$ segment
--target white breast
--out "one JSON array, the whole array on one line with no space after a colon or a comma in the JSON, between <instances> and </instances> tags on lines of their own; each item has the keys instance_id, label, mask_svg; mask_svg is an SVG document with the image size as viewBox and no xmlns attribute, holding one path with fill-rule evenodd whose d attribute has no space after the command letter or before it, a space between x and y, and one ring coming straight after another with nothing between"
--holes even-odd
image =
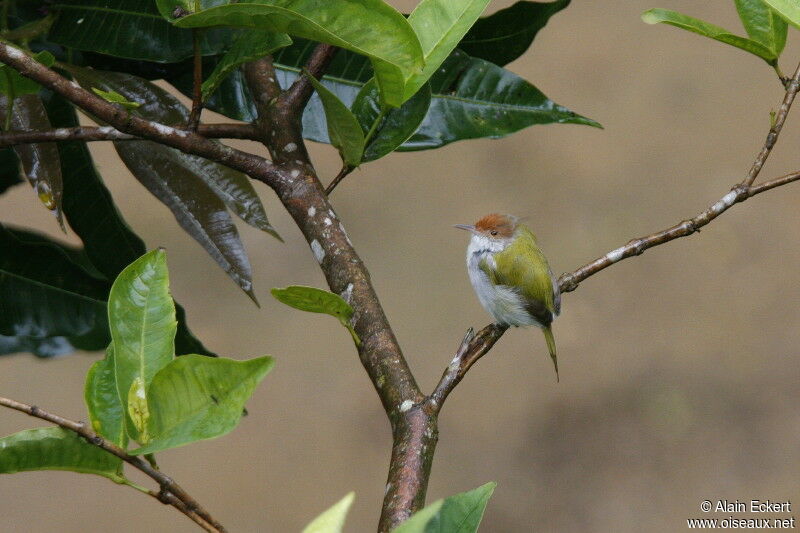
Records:
<instances>
[{"instance_id":1,"label":"white breast","mask_svg":"<svg viewBox=\"0 0 800 533\"><path fill-rule=\"evenodd\" d=\"M491 268L495 267L494 254L505 248L504 243L475 235L470 242L467 252L467 266L470 279L479 301L489 314L499 323L516 326L540 324L525 309L524 301L517 291L507 286L492 284L487 276L479 266L484 259Z\"/></svg>"}]
</instances>

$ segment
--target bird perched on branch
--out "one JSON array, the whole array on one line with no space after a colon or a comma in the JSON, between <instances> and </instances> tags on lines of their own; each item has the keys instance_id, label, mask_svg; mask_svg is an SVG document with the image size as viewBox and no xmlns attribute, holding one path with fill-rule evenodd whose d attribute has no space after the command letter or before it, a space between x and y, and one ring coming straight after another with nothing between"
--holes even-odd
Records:
<instances>
[{"instance_id":1,"label":"bird perched on branch","mask_svg":"<svg viewBox=\"0 0 800 533\"><path fill-rule=\"evenodd\" d=\"M467 266L470 280L481 304L494 318L497 323L508 326L521 326L536 325L542 329L558 380L558 365L555 343L550 324L560 312L560 293L558 284L532 232L515 215L489 214L473 225L458 224L454 227L470 231L472 235L467 251Z\"/></svg>"}]
</instances>

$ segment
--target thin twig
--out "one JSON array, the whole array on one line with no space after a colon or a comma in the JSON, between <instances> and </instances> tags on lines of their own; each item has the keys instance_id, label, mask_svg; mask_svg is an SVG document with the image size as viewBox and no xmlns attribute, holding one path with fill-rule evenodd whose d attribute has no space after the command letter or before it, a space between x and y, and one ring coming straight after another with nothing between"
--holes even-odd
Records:
<instances>
[{"instance_id":1,"label":"thin twig","mask_svg":"<svg viewBox=\"0 0 800 533\"><path fill-rule=\"evenodd\" d=\"M340 182L349 174L353 171L355 167L351 167L345 164L340 171L327 187L325 190L325 195L329 196Z\"/></svg>"},{"instance_id":2,"label":"thin twig","mask_svg":"<svg viewBox=\"0 0 800 533\"><path fill-rule=\"evenodd\" d=\"M81 109L114 127L119 131L158 142L190 154L197 155L220 163L250 175L272 186L276 186L284 181L286 173L267 160L255 154L245 152L206 138L197 133L179 129L131 115L118 106L111 104L94 94L84 89L38 62L19 49L7 43L0 42L0 62L10 66L23 75L54 91Z\"/></svg>"},{"instance_id":3,"label":"thin twig","mask_svg":"<svg viewBox=\"0 0 800 533\"><path fill-rule=\"evenodd\" d=\"M626 258L642 254L645 250L697 232L735 204L766 191L800 180L800 171L790 173L757 185L753 185L776 142L800 86L800 64L786 85L786 93L763 146L745 178L734 186L725 196L694 217L655 233L634 239L572 272L562 274L558 280L561 293L573 291L585 279ZM465 339L431 395L425 400L434 409L439 409L449 393L462 378L471 365L488 352L506 330L497 324L490 324L482 329L474 338Z\"/></svg>"},{"instance_id":4,"label":"thin twig","mask_svg":"<svg viewBox=\"0 0 800 533\"><path fill-rule=\"evenodd\" d=\"M800 86L800 63L786 86L785 95L766 138L764 145L753 163L747 177L742 183L743 186L748 187L752 185L763 167L775 144Z\"/></svg>"},{"instance_id":5,"label":"thin twig","mask_svg":"<svg viewBox=\"0 0 800 533\"><path fill-rule=\"evenodd\" d=\"M193 91L192 106L187 125L187 130L196 131L199 124L203 106L202 95L202 88L203 76L202 71L201 34L202 30L196 28L192 29L193 51Z\"/></svg>"},{"instance_id":6,"label":"thin twig","mask_svg":"<svg viewBox=\"0 0 800 533\"><path fill-rule=\"evenodd\" d=\"M0 133L0 147L15 146L13 145L45 142L74 141L113 141L142 139L139 137L128 134L111 127L98 127L85 126L77 127L60 128L40 131L12 131ZM210 124L199 126L197 132L207 138L223 138L254 139L257 134L255 128L248 124Z\"/></svg>"},{"instance_id":7,"label":"thin twig","mask_svg":"<svg viewBox=\"0 0 800 533\"><path fill-rule=\"evenodd\" d=\"M313 93L313 87L306 74L301 74L285 92L281 97L282 102L286 105L287 109L294 111L303 109ZM315 48L303 69L310 75L319 80L327 69L339 48L328 44L320 43Z\"/></svg>"},{"instance_id":8,"label":"thin twig","mask_svg":"<svg viewBox=\"0 0 800 533\"><path fill-rule=\"evenodd\" d=\"M183 505L175 506L170 496L158 497L162 502L171 504L191 519L208 530L221 533L225 533L225 528L218 522L192 497L170 477L155 469L146 461L140 457L130 455L123 449L105 439L93 431L85 423L67 419L44 410L38 407L22 403L8 398L0 397L0 406L10 408L47 421L74 432L87 440L88 443L100 448L130 464L154 480L158 483L162 493L170 495ZM200 518L206 525L195 519ZM208 524L213 529L207 529Z\"/></svg>"}]
</instances>

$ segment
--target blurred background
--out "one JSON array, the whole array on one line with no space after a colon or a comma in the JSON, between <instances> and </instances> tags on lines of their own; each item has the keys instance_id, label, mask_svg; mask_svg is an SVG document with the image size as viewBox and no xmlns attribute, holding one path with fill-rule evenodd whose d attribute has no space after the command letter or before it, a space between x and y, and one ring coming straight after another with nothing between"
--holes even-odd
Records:
<instances>
[{"instance_id":1,"label":"blurred background","mask_svg":"<svg viewBox=\"0 0 800 533\"><path fill-rule=\"evenodd\" d=\"M562 316L555 322L562 381L557 385L541 334L534 330L510 330L452 394L443 412L428 501L494 481L498 483L481 531L681 531L704 499L799 501L800 291L800 183L768 192L732 209L697 235L664 245L598 274L564 297ZM659 230L706 209L746 174L769 129L769 112L779 106L784 93L771 68L752 55L673 27L644 25L639 14L652 6L675 9L744 34L731 1L631 0L624 2L577 2L552 18L527 55L509 66L560 104L603 123L605 130L569 125L535 126L506 139L461 142L436 151L392 155L351 174L333 194L333 203L366 264L411 367L424 390L431 391L467 328L489 323L470 286L463 261L468 236L451 227L494 211L527 216L557 274L576 268L635 237ZM159 463L233 532L296 531L352 489L357 495L345 531L375 530L391 451L389 425L346 332L333 318L294 311L269 297L269 288L294 284L326 286L309 248L270 190L257 184L272 221L287 243L240 224L253 267L259 310L178 226L169 212L129 175L108 144L92 143L92 149L122 214L150 247L167 247L174 296L186 307L190 328L211 349L236 359L272 354L278 362L248 404L250 415L228 436L159 454ZM37 472L0 478L0 529L14 532L143 531L195 531L195 525L175 511L103 478L65 472ZM43 361L24 354L0 358L0 390L4 396L35 404L72 418L86 419L82 397L84 374L99 354L83 354ZM26 225L63 239L54 221L27 187L18 186L0 198L1 221ZM799 169L800 110L794 110L761 179ZM329 146L310 145L321 176L328 181L338 170L338 157ZM19 413L0 411L0 435L41 424ZM800 54L800 36L792 28L781 66L790 75ZM410 11L415 1L396 1L396 7ZM497 0L490 11L513 3ZM260 152L261 146L234 143Z\"/></svg>"}]
</instances>

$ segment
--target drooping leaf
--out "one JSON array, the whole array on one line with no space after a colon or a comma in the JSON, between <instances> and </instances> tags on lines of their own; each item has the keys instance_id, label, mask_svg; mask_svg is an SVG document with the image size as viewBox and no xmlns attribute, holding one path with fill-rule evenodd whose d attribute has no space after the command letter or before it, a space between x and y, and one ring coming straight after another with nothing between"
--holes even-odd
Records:
<instances>
[{"instance_id":1,"label":"drooping leaf","mask_svg":"<svg viewBox=\"0 0 800 533\"><path fill-rule=\"evenodd\" d=\"M551 16L569 6L570 0L558 0L551 2L543 2L519 1L507 8L499 10L492 15L478 19L458 45L458 48L473 57L487 60L499 66L503 66L520 57L530 46L536 35L547 23Z\"/></svg>"},{"instance_id":2,"label":"drooping leaf","mask_svg":"<svg viewBox=\"0 0 800 533\"><path fill-rule=\"evenodd\" d=\"M325 3L314 0L259 0L261 1L233 3L199 11L173 20L174 24L180 27L195 27L226 26L258 28L276 33L284 33L334 45L369 57L372 61L384 101L389 105L395 107L403 103L405 80L422 68L423 62L419 41L412 28L403 16L392 7L380 0L329 0Z\"/></svg>"},{"instance_id":3,"label":"drooping leaf","mask_svg":"<svg viewBox=\"0 0 800 533\"><path fill-rule=\"evenodd\" d=\"M244 63L255 60L272 53L281 48L291 45L292 41L288 35L281 33L273 33L261 30L254 29L242 33L233 43L230 48L219 60L211 73L202 84L202 92L203 100L207 100L210 95L214 93L227 75Z\"/></svg>"},{"instance_id":4,"label":"drooping leaf","mask_svg":"<svg viewBox=\"0 0 800 533\"><path fill-rule=\"evenodd\" d=\"M13 97L29 94L34 94L38 92L41 87L38 83L20 74L14 69L4 64L0 63L0 94ZM55 60L54 56L49 51L43 51L33 55L34 59L48 67L52 66Z\"/></svg>"},{"instance_id":5,"label":"drooping leaf","mask_svg":"<svg viewBox=\"0 0 800 533\"><path fill-rule=\"evenodd\" d=\"M428 113L417 131L399 150L405 151L437 148L459 140L482 138L500 138L530 126L540 124L577 124L601 127L596 121L577 114L551 100L531 84L511 72L484 60L473 58L457 49L448 59L430 81L433 96Z\"/></svg>"},{"instance_id":6,"label":"drooping leaf","mask_svg":"<svg viewBox=\"0 0 800 533\"><path fill-rule=\"evenodd\" d=\"M181 227L204 247L206 251L248 296L255 301L250 265L237 231L222 201L197 173L187 167L185 163L191 160L177 151L149 141L115 142L119 156L137 180L170 209ZM196 168L202 168L207 160L194 157Z\"/></svg>"},{"instance_id":7,"label":"drooping leaf","mask_svg":"<svg viewBox=\"0 0 800 533\"><path fill-rule=\"evenodd\" d=\"M775 65L777 61L777 53L760 42L733 34L723 28L689 16L670 10L656 8L645 11L642 15L642 20L649 24L666 23L704 36L744 50L761 58L771 65Z\"/></svg>"},{"instance_id":8,"label":"drooping leaf","mask_svg":"<svg viewBox=\"0 0 800 533\"><path fill-rule=\"evenodd\" d=\"M62 210L63 182L58 149L55 143L33 143L14 145L14 150L21 163L23 172L43 205L54 213L61 228L65 230ZM13 107L10 121L12 129L21 131L42 130L48 130L52 128L44 106L39 96L34 94L26 94L14 99ZM6 120L6 111L7 97L0 95L0 120Z\"/></svg>"},{"instance_id":9,"label":"drooping leaf","mask_svg":"<svg viewBox=\"0 0 800 533\"><path fill-rule=\"evenodd\" d=\"M75 433L59 427L44 427L26 430L0 438L0 473L12 473L41 470L65 470L82 473L94 474L109 478L118 483L123 481L118 473L122 460L95 446L90 444Z\"/></svg>"},{"instance_id":10,"label":"drooping leaf","mask_svg":"<svg viewBox=\"0 0 800 533\"><path fill-rule=\"evenodd\" d=\"M338 502L317 517L303 529L302 533L341 533L344 525L347 514L353 502L355 496L355 492L351 492Z\"/></svg>"},{"instance_id":11,"label":"drooping leaf","mask_svg":"<svg viewBox=\"0 0 800 533\"><path fill-rule=\"evenodd\" d=\"M348 329L357 346L361 343L350 322L354 312L351 306L342 298L338 295L318 288L303 286L290 286L284 289L275 288L271 289L271 293L278 301L296 309L309 312L328 314L337 318L344 327Z\"/></svg>"},{"instance_id":12,"label":"drooping leaf","mask_svg":"<svg viewBox=\"0 0 800 533\"><path fill-rule=\"evenodd\" d=\"M147 432L150 437L149 443L130 452L136 455L147 454L205 439L215 438L231 431L239 422L245 404L258 384L272 368L274 361L270 356L243 361L221 358L210 358L190 354L175 359L157 373L148 388L147 395L150 417L147 423Z\"/></svg>"},{"instance_id":13,"label":"drooping leaf","mask_svg":"<svg viewBox=\"0 0 800 533\"><path fill-rule=\"evenodd\" d=\"M369 136L363 158L365 162L376 160L387 155L397 149L411 137L424 120L431 103L431 92L430 87L427 83L399 108L382 111L379 95L374 82L368 82L360 91L353 104L353 111L362 127Z\"/></svg>"},{"instance_id":14,"label":"drooping leaf","mask_svg":"<svg viewBox=\"0 0 800 533\"><path fill-rule=\"evenodd\" d=\"M122 160L140 182L170 209L183 229L198 241L231 278L255 301L249 262L235 226L225 209L226 205L251 225L277 236L267 219L263 207L248 178L243 174L217 163L148 141L118 141L113 144ZM69 67L71 72L82 86L99 86L117 91L126 98L142 105L136 112L145 118L170 125L183 124L188 118L188 110L173 96L146 80L122 73L92 71L76 67Z\"/></svg>"},{"instance_id":15,"label":"drooping leaf","mask_svg":"<svg viewBox=\"0 0 800 533\"><path fill-rule=\"evenodd\" d=\"M430 78L455 48L489 3L489 0L422 0L407 19L419 38L423 52L424 66L422 72L412 74L407 80L404 91L404 101L410 99Z\"/></svg>"},{"instance_id":16,"label":"drooping leaf","mask_svg":"<svg viewBox=\"0 0 800 533\"><path fill-rule=\"evenodd\" d=\"M19 162L15 152L11 147L0 149L0 194L4 193L7 189L22 182L20 178Z\"/></svg>"},{"instance_id":17,"label":"drooping leaf","mask_svg":"<svg viewBox=\"0 0 800 533\"><path fill-rule=\"evenodd\" d=\"M137 109L141 104L137 102L131 102L115 91L105 91L93 87L92 91L105 100L110 103L117 104L129 110Z\"/></svg>"},{"instance_id":18,"label":"drooping leaf","mask_svg":"<svg viewBox=\"0 0 800 533\"><path fill-rule=\"evenodd\" d=\"M169 278L166 263L166 254L161 248L146 254L123 270L111 287L108 305L108 319L111 332L117 391L122 405L127 407L128 414L131 415L131 405L128 400L132 390L141 395L143 401L147 401L146 390L153 377L174 358L174 339L176 330L175 309L169 290ZM137 424L128 416L126 426L130 436L140 442L146 441L147 434L141 433L142 424Z\"/></svg>"},{"instance_id":19,"label":"drooping leaf","mask_svg":"<svg viewBox=\"0 0 800 533\"><path fill-rule=\"evenodd\" d=\"M735 0L736 7L740 18L747 33L750 38L762 44L772 51L778 58L785 47L788 30L787 22L763 0Z\"/></svg>"},{"instance_id":20,"label":"drooping leaf","mask_svg":"<svg viewBox=\"0 0 800 533\"><path fill-rule=\"evenodd\" d=\"M91 263L108 281L106 296L112 282L124 268L146 252L145 244L128 226L115 206L112 197L95 168L85 142L67 141L58 144L64 183L64 193L63 208L71 229L83 240L85 253ZM45 90L44 99L50 120L54 127L73 127L79 124L74 107L61 97ZM213 355L188 329L183 308L176 303L178 326L175 344L177 354L197 353ZM99 349L108 344L110 337L106 329L99 345L90 349Z\"/></svg>"},{"instance_id":21,"label":"drooping leaf","mask_svg":"<svg viewBox=\"0 0 800 533\"><path fill-rule=\"evenodd\" d=\"M125 58L170 63L193 56L192 33L173 26L162 18L152 0L58 0L50 7L59 14L49 33L48 39L65 47L94 52ZM225 29L215 29L203 33L201 37L201 50L204 55L222 53L229 45L235 32Z\"/></svg>"},{"instance_id":22,"label":"drooping leaf","mask_svg":"<svg viewBox=\"0 0 800 533\"><path fill-rule=\"evenodd\" d=\"M344 164L350 167L357 167L361 162L365 146L365 137L358 119L342 101L322 83L318 81L310 74L306 74L314 87L322 103L325 113L329 136L331 143L339 152ZM377 87L375 85L375 95L379 98Z\"/></svg>"},{"instance_id":23,"label":"drooping leaf","mask_svg":"<svg viewBox=\"0 0 800 533\"><path fill-rule=\"evenodd\" d=\"M470 491L464 492L435 502L427 506L413 515L407 520L394 529L392 533L432 533L436 532L459 533L473 533L477 532L487 504L496 486L495 482L490 482Z\"/></svg>"},{"instance_id":24,"label":"drooping leaf","mask_svg":"<svg viewBox=\"0 0 800 533\"><path fill-rule=\"evenodd\" d=\"M114 360L113 344L108 346L106 358L94 362L87 374L85 386L85 400L93 430L100 436L122 448L126 449L128 442L128 436L125 426L125 411L117 390Z\"/></svg>"},{"instance_id":25,"label":"drooping leaf","mask_svg":"<svg viewBox=\"0 0 800 533\"><path fill-rule=\"evenodd\" d=\"M38 237L32 237L30 233L17 231L0 225L0 335L9 338L6 342L6 350L16 347L10 338L17 338L20 345L34 347L38 344L37 340L51 339L49 346L43 346L41 356L53 355L53 351L76 337L94 337L99 335L101 342L107 333L105 304L108 292L108 286L105 281L94 277L72 259L68 248Z\"/></svg>"},{"instance_id":26,"label":"drooping leaf","mask_svg":"<svg viewBox=\"0 0 800 533\"><path fill-rule=\"evenodd\" d=\"M794 0L763 0L776 11L787 21L796 27L800 28L800 4Z\"/></svg>"}]
</instances>

